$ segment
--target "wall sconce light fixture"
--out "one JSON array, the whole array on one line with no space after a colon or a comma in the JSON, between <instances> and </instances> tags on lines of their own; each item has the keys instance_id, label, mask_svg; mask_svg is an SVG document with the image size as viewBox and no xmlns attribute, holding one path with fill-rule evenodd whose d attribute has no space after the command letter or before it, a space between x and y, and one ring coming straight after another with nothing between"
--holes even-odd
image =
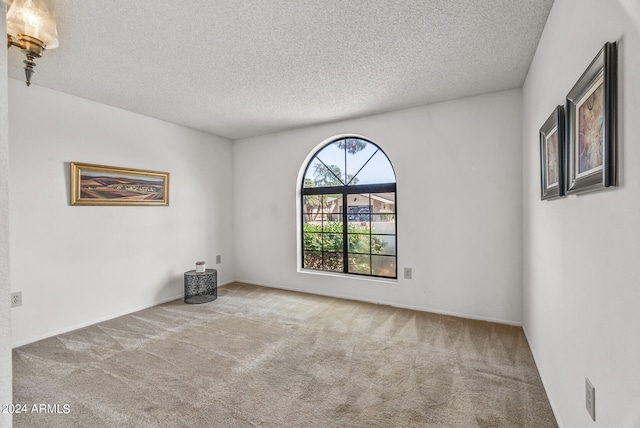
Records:
<instances>
[{"instance_id":1,"label":"wall sconce light fixture","mask_svg":"<svg viewBox=\"0 0 640 428\"><path fill-rule=\"evenodd\" d=\"M59 45L55 19L55 12L53 0L14 0L6 14L7 24L8 48L15 46L21 49L26 55L25 65L26 85L30 87L31 79L35 65L35 58L41 58L45 49L55 49Z\"/></svg>"}]
</instances>

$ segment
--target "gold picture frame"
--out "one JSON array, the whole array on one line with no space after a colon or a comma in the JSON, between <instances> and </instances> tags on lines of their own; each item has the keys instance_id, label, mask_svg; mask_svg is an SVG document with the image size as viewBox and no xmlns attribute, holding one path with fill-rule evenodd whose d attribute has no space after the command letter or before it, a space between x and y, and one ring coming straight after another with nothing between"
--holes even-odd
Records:
<instances>
[{"instance_id":1,"label":"gold picture frame","mask_svg":"<svg viewBox=\"0 0 640 428\"><path fill-rule=\"evenodd\" d=\"M83 163L71 162L70 166L71 200L71 205L138 205L169 206L169 187L170 173L162 172Z\"/></svg>"}]
</instances>

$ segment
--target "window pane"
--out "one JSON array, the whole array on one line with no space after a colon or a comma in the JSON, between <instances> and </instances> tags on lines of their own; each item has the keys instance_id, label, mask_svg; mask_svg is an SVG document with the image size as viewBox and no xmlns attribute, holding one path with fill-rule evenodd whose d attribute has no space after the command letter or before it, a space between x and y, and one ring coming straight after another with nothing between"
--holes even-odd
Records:
<instances>
[{"instance_id":1,"label":"window pane","mask_svg":"<svg viewBox=\"0 0 640 428\"><path fill-rule=\"evenodd\" d=\"M396 181L394 172L390 162L386 156L382 151L378 151L362 170L356 175L358 185L367 184L372 184L393 183Z\"/></svg>"},{"instance_id":2,"label":"window pane","mask_svg":"<svg viewBox=\"0 0 640 428\"><path fill-rule=\"evenodd\" d=\"M371 216L368 212L369 208L360 208L360 212L357 217L361 226L365 227L370 228Z\"/></svg>"},{"instance_id":3,"label":"window pane","mask_svg":"<svg viewBox=\"0 0 640 428\"><path fill-rule=\"evenodd\" d=\"M368 222L354 221L349 221L348 224L348 232L351 233L363 233L367 234L370 233L370 226Z\"/></svg>"},{"instance_id":4,"label":"window pane","mask_svg":"<svg viewBox=\"0 0 640 428\"><path fill-rule=\"evenodd\" d=\"M307 226L314 228L317 226L305 224L305 229L303 239L304 251L321 251L322 247L322 234L317 232L312 232L307 230Z\"/></svg>"},{"instance_id":5,"label":"window pane","mask_svg":"<svg viewBox=\"0 0 640 428\"><path fill-rule=\"evenodd\" d=\"M343 272L343 253L325 253L324 256L323 270L337 272Z\"/></svg>"},{"instance_id":6,"label":"window pane","mask_svg":"<svg viewBox=\"0 0 640 428\"><path fill-rule=\"evenodd\" d=\"M322 253L314 251L304 251L304 258L303 267L309 269L322 270Z\"/></svg>"},{"instance_id":7,"label":"window pane","mask_svg":"<svg viewBox=\"0 0 640 428\"><path fill-rule=\"evenodd\" d=\"M377 234L389 234L394 235L396 234L395 219L395 214L374 214L372 217L372 223L371 225L372 229L372 233Z\"/></svg>"},{"instance_id":8,"label":"window pane","mask_svg":"<svg viewBox=\"0 0 640 428\"><path fill-rule=\"evenodd\" d=\"M390 193L375 193L371 195L372 202L374 206L374 213L378 214L389 213L395 213L395 191Z\"/></svg>"},{"instance_id":9,"label":"window pane","mask_svg":"<svg viewBox=\"0 0 640 428\"><path fill-rule=\"evenodd\" d=\"M323 148L316 156L319 159L326 165L322 173L325 174L328 172L326 168L328 166L333 174L326 176L332 179L334 184L324 184L324 186L337 185L344 185L345 163L345 153L343 148L341 148L342 145L339 140ZM339 184L335 183L338 179Z\"/></svg>"},{"instance_id":10,"label":"window pane","mask_svg":"<svg viewBox=\"0 0 640 428\"><path fill-rule=\"evenodd\" d=\"M370 258L372 256L366 255L349 255L348 262L348 272L351 273L367 274L370 275L371 273Z\"/></svg>"},{"instance_id":11,"label":"window pane","mask_svg":"<svg viewBox=\"0 0 640 428\"><path fill-rule=\"evenodd\" d=\"M303 195L303 213L313 214L320 213L322 209L322 195Z\"/></svg>"},{"instance_id":12,"label":"window pane","mask_svg":"<svg viewBox=\"0 0 640 428\"><path fill-rule=\"evenodd\" d=\"M371 219L369 213L363 213L353 212L350 214L348 214L349 225L356 228L369 230L370 224Z\"/></svg>"},{"instance_id":13,"label":"window pane","mask_svg":"<svg viewBox=\"0 0 640 428\"><path fill-rule=\"evenodd\" d=\"M303 205L302 209L303 211L304 231L320 231L322 223L321 202L321 196L317 195L303 195Z\"/></svg>"},{"instance_id":14,"label":"window pane","mask_svg":"<svg viewBox=\"0 0 640 428\"><path fill-rule=\"evenodd\" d=\"M341 212L342 204L342 194L330 194L328 195L322 195L322 207L323 213L328 214L338 214Z\"/></svg>"},{"instance_id":15,"label":"window pane","mask_svg":"<svg viewBox=\"0 0 640 428\"><path fill-rule=\"evenodd\" d=\"M311 188L316 187L314 178L315 172L318 168L322 166L322 165L316 157L314 157L309 164L305 173L303 188Z\"/></svg>"},{"instance_id":16,"label":"window pane","mask_svg":"<svg viewBox=\"0 0 640 428\"><path fill-rule=\"evenodd\" d=\"M396 255L396 237L387 235L371 235L371 254Z\"/></svg>"},{"instance_id":17,"label":"window pane","mask_svg":"<svg viewBox=\"0 0 640 428\"><path fill-rule=\"evenodd\" d=\"M338 221L334 222L324 222L323 225L323 232L328 233L336 234L340 234L342 237L343 231L343 223Z\"/></svg>"},{"instance_id":18,"label":"window pane","mask_svg":"<svg viewBox=\"0 0 640 428\"><path fill-rule=\"evenodd\" d=\"M343 252L343 235L339 234L323 233L322 236L323 241L322 248L323 252Z\"/></svg>"},{"instance_id":19,"label":"window pane","mask_svg":"<svg viewBox=\"0 0 640 428\"><path fill-rule=\"evenodd\" d=\"M396 257L381 256L377 256L373 255L371 258L372 274L377 276L392 277L396 277Z\"/></svg>"},{"instance_id":20,"label":"window pane","mask_svg":"<svg viewBox=\"0 0 640 428\"><path fill-rule=\"evenodd\" d=\"M351 179L350 185L361 184L359 179L356 175L363 167L368 168L367 162L374 154L378 149L375 145L359 139L347 139L347 176L350 181Z\"/></svg>"},{"instance_id":21,"label":"window pane","mask_svg":"<svg viewBox=\"0 0 640 428\"><path fill-rule=\"evenodd\" d=\"M355 253L370 254L370 235L366 234L348 234L348 251L351 253Z\"/></svg>"},{"instance_id":22,"label":"window pane","mask_svg":"<svg viewBox=\"0 0 640 428\"><path fill-rule=\"evenodd\" d=\"M342 233L343 229L343 222L339 221L340 217L336 214L337 215L331 215L330 213L327 217L327 221L323 222L322 230L326 233ZM331 219L338 219L335 221L328 221Z\"/></svg>"},{"instance_id":23,"label":"window pane","mask_svg":"<svg viewBox=\"0 0 640 428\"><path fill-rule=\"evenodd\" d=\"M373 208L369 194L349 194L347 197L348 208L347 217L349 222L355 226L357 223L367 227L370 220L370 213L372 212Z\"/></svg>"},{"instance_id":24,"label":"window pane","mask_svg":"<svg viewBox=\"0 0 640 428\"><path fill-rule=\"evenodd\" d=\"M304 188L317 187L338 186L342 186L344 177L343 176L342 170L339 166L330 164L323 164L316 155L312 160L307 169L304 180Z\"/></svg>"}]
</instances>

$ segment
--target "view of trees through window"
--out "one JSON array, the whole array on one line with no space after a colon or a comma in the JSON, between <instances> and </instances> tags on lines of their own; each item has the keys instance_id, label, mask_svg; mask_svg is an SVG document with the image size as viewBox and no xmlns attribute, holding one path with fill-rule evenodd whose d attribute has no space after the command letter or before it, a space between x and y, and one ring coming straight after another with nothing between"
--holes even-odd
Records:
<instances>
[{"instance_id":1,"label":"view of trees through window","mask_svg":"<svg viewBox=\"0 0 640 428\"><path fill-rule=\"evenodd\" d=\"M302 184L303 268L308 269L392 278L397 278L396 217L396 193L395 174L389 159L375 143L359 138L343 138L326 145L316 153L307 166Z\"/></svg>"}]
</instances>

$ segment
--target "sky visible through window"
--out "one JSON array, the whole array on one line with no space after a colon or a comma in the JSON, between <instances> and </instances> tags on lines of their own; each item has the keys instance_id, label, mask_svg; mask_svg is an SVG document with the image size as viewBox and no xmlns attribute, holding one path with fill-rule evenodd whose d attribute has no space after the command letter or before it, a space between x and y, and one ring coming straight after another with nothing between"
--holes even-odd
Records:
<instances>
[{"instance_id":1,"label":"sky visible through window","mask_svg":"<svg viewBox=\"0 0 640 428\"><path fill-rule=\"evenodd\" d=\"M388 158L376 145L360 139L343 139L327 145L314 156L304 178L313 181L317 180L317 167L326 172L326 166L339 176L341 183L337 185L357 184L390 183L395 182L395 173ZM344 141L351 143L358 141L359 149L355 153L345 148Z\"/></svg>"}]
</instances>

